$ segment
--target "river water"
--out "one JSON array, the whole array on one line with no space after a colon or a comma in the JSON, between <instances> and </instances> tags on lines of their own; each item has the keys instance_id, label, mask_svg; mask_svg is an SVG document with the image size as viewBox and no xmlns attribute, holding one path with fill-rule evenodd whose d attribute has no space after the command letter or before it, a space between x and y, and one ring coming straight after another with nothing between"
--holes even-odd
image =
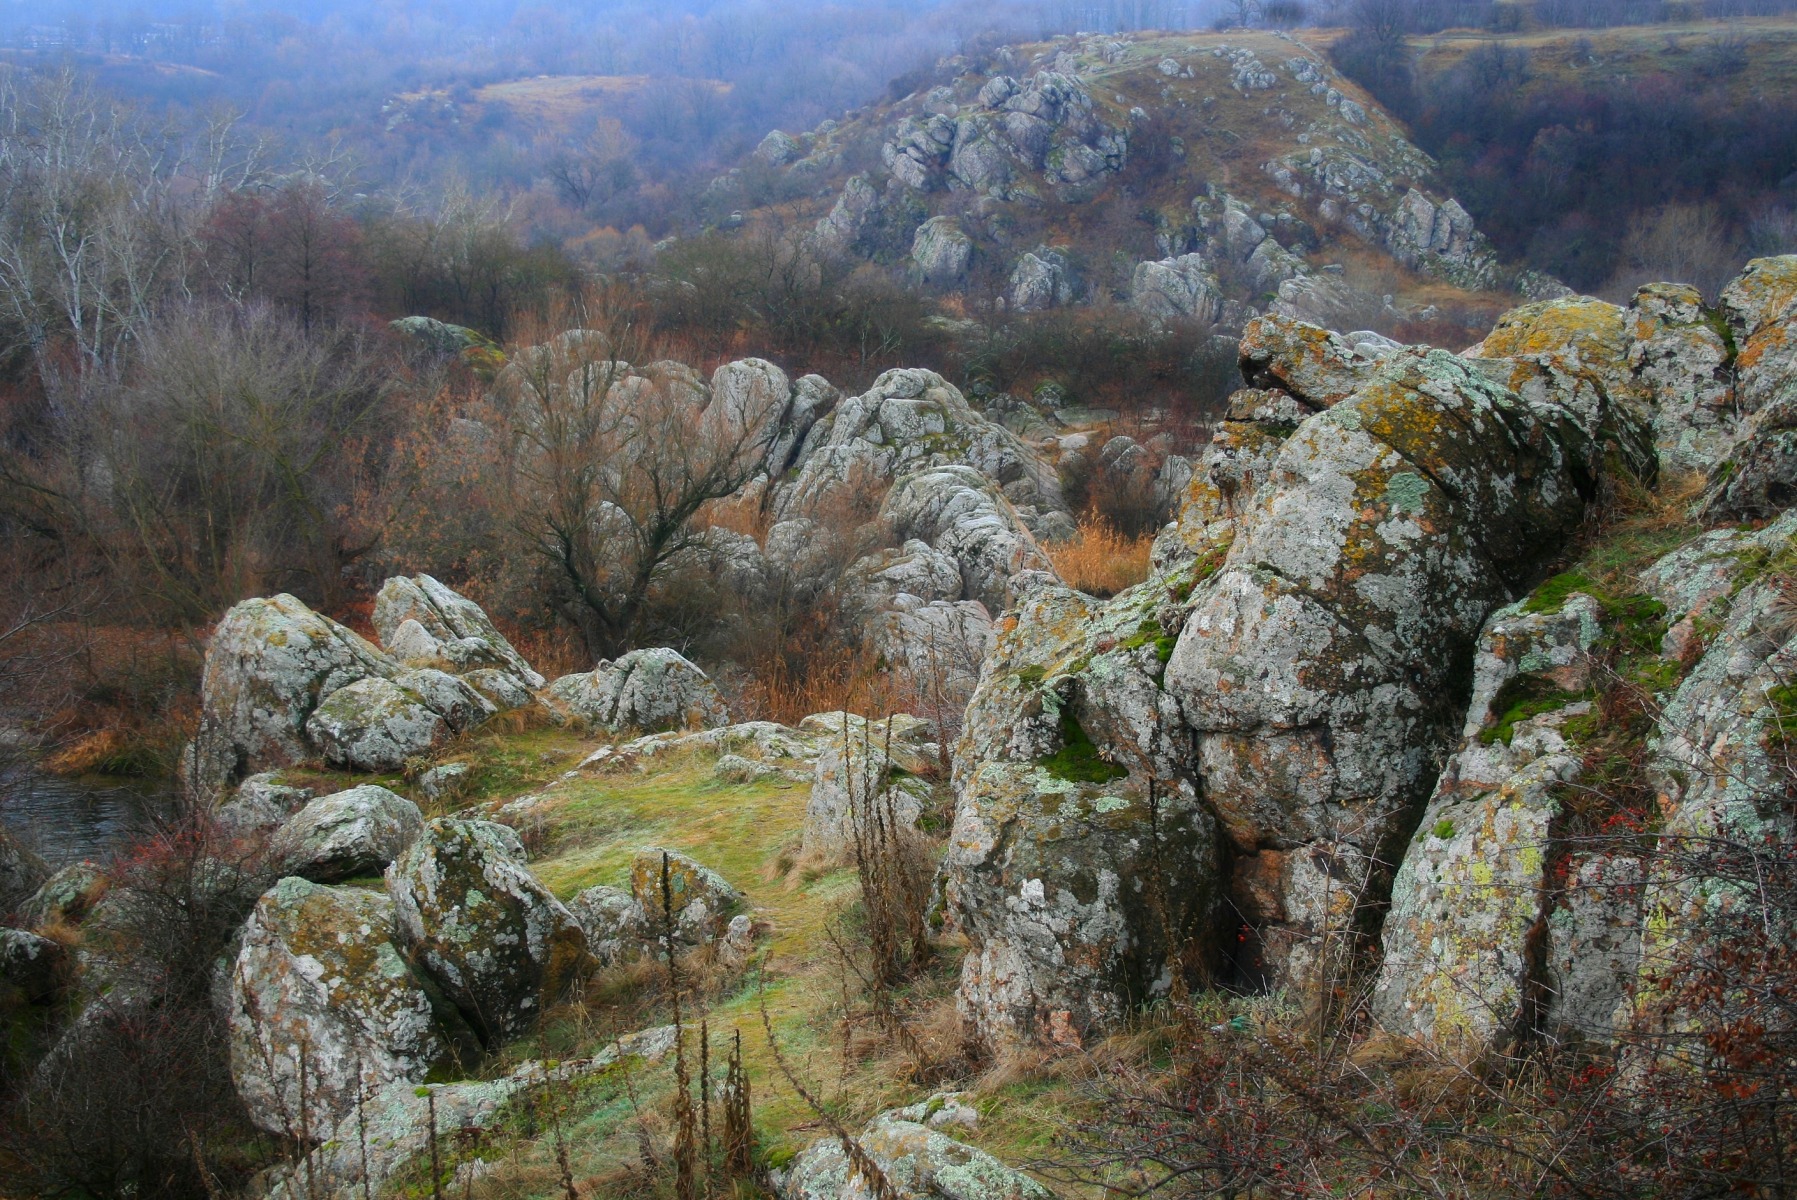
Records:
<instances>
[{"instance_id":1,"label":"river water","mask_svg":"<svg viewBox=\"0 0 1797 1200\"><path fill-rule=\"evenodd\" d=\"M171 803L166 788L152 783L132 784L114 780L69 779L41 773L27 766L0 767L0 825L55 869L84 859L102 862L152 828L156 817L167 812Z\"/></svg>"}]
</instances>

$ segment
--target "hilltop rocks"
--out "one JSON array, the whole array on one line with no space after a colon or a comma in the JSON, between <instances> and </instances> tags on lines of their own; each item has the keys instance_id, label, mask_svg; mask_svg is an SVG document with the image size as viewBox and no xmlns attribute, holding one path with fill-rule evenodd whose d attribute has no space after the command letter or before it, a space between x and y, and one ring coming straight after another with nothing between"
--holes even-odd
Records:
<instances>
[{"instance_id":1,"label":"hilltop rocks","mask_svg":"<svg viewBox=\"0 0 1797 1200\"><path fill-rule=\"evenodd\" d=\"M302 877L314 882L327 883L382 871L407 848L423 829L424 818L413 802L377 785L364 785L312 801L275 832L268 849L282 874Z\"/></svg>"},{"instance_id":2,"label":"hilltop rocks","mask_svg":"<svg viewBox=\"0 0 1797 1200\"><path fill-rule=\"evenodd\" d=\"M562 677L549 686L549 695L577 719L616 732L630 729L643 732L713 728L728 724L728 713L716 684L697 667L670 647L631 651L615 661L602 661L592 672Z\"/></svg>"},{"instance_id":3,"label":"hilltop rocks","mask_svg":"<svg viewBox=\"0 0 1797 1200\"><path fill-rule=\"evenodd\" d=\"M369 678L390 679L400 673L398 664L358 634L312 611L294 597L286 594L244 601L231 609L219 624L208 648L202 686L202 710L199 730L188 756L192 784L202 795L212 795L254 771L297 764L314 753L305 731L307 722L317 708L339 689Z\"/></svg>"},{"instance_id":4,"label":"hilltop rocks","mask_svg":"<svg viewBox=\"0 0 1797 1200\"><path fill-rule=\"evenodd\" d=\"M35 893L18 908L19 922L24 928L38 929L54 923L78 925L106 891L107 881L99 868L88 862L79 862L60 869L49 877Z\"/></svg>"},{"instance_id":5,"label":"hilltop rocks","mask_svg":"<svg viewBox=\"0 0 1797 1200\"><path fill-rule=\"evenodd\" d=\"M483 667L499 668L518 678L528 690L541 688L545 681L498 631L481 607L427 575L388 578L376 596L372 618L377 635L393 656L411 667L436 667L456 674Z\"/></svg>"},{"instance_id":6,"label":"hilltop rocks","mask_svg":"<svg viewBox=\"0 0 1797 1200\"><path fill-rule=\"evenodd\" d=\"M528 871L523 846L510 828L488 822L447 818L431 821L406 852L387 869L387 886L395 904L400 940L488 1044L518 1035L583 972L589 959L581 927L570 912Z\"/></svg>"},{"instance_id":7,"label":"hilltop rocks","mask_svg":"<svg viewBox=\"0 0 1797 1200\"><path fill-rule=\"evenodd\" d=\"M933 1127L906 1117L910 1110L897 1110L877 1116L855 1137L856 1144L873 1161L899 1200L1053 1200L1053 1193L1032 1178L1001 1163L991 1155L953 1139ZM795 1159L775 1188L782 1200L867 1200L875 1194L873 1184L851 1163L839 1140L827 1137L815 1142Z\"/></svg>"},{"instance_id":8,"label":"hilltop rocks","mask_svg":"<svg viewBox=\"0 0 1797 1200\"><path fill-rule=\"evenodd\" d=\"M274 1134L320 1140L355 1107L357 1096L394 1081L416 1083L453 1048L440 1030L428 995L391 939L395 906L382 894L322 887L299 878L287 878L260 898L246 923L231 980L229 1029L232 1077L255 1123Z\"/></svg>"},{"instance_id":9,"label":"hilltop rocks","mask_svg":"<svg viewBox=\"0 0 1797 1200\"><path fill-rule=\"evenodd\" d=\"M955 820L941 870L948 915L972 943L961 974L960 1005L989 1043L1034 1039L1073 1047L1122 1018L1131 1004L1165 992L1175 971L1203 978L1217 948L1208 936L1222 892L1215 826L1199 796L1178 704L1160 682L1190 591L1207 568L1192 564L1101 605L1061 587L1033 591L1006 620L968 710L954 757ZM1192 953L1189 961L1170 962L1169 940Z\"/></svg>"}]
</instances>

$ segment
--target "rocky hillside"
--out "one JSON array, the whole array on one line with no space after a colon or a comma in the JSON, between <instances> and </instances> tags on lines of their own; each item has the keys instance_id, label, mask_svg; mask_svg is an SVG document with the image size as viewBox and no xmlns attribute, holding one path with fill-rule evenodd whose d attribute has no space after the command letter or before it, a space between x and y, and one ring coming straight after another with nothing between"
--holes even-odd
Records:
<instances>
[{"instance_id":1,"label":"rocky hillside","mask_svg":"<svg viewBox=\"0 0 1797 1200\"><path fill-rule=\"evenodd\" d=\"M736 721L709 675L673 649L642 649L552 682L540 676L474 604L429 576L388 580L367 639L284 595L240 603L213 634L190 780L211 829L190 892L237 914L204 955L246 1117L286 1149L251 1190L280 1197L424 1194L433 1171L478 1196L650 1194L696 1161L701 1103L711 1170L790 1199L1087 1195L1163 1159L1075 1158L1060 1132L1128 1129L1129 1105L1106 1101L1104 1064L1139 1063L1129 1086L1149 1089L1185 1040L1253 1034L1236 1057L1324 1025L1357 1038L1356 1080L1578 1046L1586 1064L1623 1063L1604 1111L1663 1113L1680 1079L1715 1094L1735 1060L1703 1053L1722 1030L1783 1037L1785 1012L1752 984L1797 934L1789 875L1796 455L1797 257L1752 261L1712 309L1681 285L1644 287L1627 308L1574 296L1514 308L1471 350L1360 343L1278 314L1250 319L1239 344L1243 384L1211 446L1175 480L1181 513L1158 537L1151 578L1107 601L1068 588L1040 547L1068 524L1043 455L928 372L894 371L858 397L749 359L703 379L674 363L629 369L614 387L680 380L701 423L770 399L765 470L741 497L771 514L760 535L713 529L709 567L731 589L809 586L877 627L887 668L938 680L916 713L816 713L793 726ZM41 883L0 941L5 1004L58 1087L164 1004L134 965L147 891L78 866ZM816 567L834 511L870 531L836 569ZM1514 1111L1472 1102L1457 1118L1478 1130ZM23 858L6 866L15 891L37 884Z\"/></svg>"},{"instance_id":2,"label":"rocky hillside","mask_svg":"<svg viewBox=\"0 0 1797 1200\"><path fill-rule=\"evenodd\" d=\"M1467 303L1472 294L1514 289L1546 295L1553 283L1505 269L1466 213L1443 188L1434 164L1381 108L1296 35L1239 30L1228 34L1064 38L941 63L936 83L889 105L873 106L799 135L775 130L756 150L753 164L713 182L714 202L741 209L727 223L815 225L809 242L819 251L902 266L925 287L1024 313L1073 304L1125 302L1154 318L1219 322L1233 330L1265 311L1342 328L1397 324L1437 303Z\"/></svg>"}]
</instances>

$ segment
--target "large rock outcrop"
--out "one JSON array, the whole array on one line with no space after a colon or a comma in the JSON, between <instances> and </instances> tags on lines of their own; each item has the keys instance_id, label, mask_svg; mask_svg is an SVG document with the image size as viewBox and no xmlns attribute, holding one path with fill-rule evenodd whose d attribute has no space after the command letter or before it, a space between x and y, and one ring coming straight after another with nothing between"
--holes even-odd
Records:
<instances>
[{"instance_id":1,"label":"large rock outcrop","mask_svg":"<svg viewBox=\"0 0 1797 1200\"><path fill-rule=\"evenodd\" d=\"M496 712L496 706L463 680L433 668L402 671L392 677L367 677L332 692L306 720L305 731L310 742L330 765L360 771L393 771L404 767L410 758L425 755L454 735L468 731Z\"/></svg>"},{"instance_id":2,"label":"large rock outcrop","mask_svg":"<svg viewBox=\"0 0 1797 1200\"><path fill-rule=\"evenodd\" d=\"M384 895L357 889L329 888L293 876L283 880L259 900L244 927L230 985L229 1018L232 1077L252 1117L261 1128L278 1135L319 1142L363 1100L388 1083L419 1083L436 1063L450 1057L456 1046L443 1030L426 989L394 942L394 904Z\"/></svg>"},{"instance_id":3,"label":"large rock outcrop","mask_svg":"<svg viewBox=\"0 0 1797 1200\"><path fill-rule=\"evenodd\" d=\"M1035 1039L1071 1046L1122 1018L1131 1004L1168 991L1176 969L1201 978L1217 951L1211 936L1222 892L1216 823L1201 800L1177 701L1162 685L1162 675L1194 585L1206 567L1194 563L1103 604L1053 585L1035 591L1006 619L969 708L954 757L955 820L942 868L947 913L972 943L961 972L960 1005L988 1041ZM1169 958L1190 949L1190 959L1169 965Z\"/></svg>"},{"instance_id":4,"label":"large rock outcrop","mask_svg":"<svg viewBox=\"0 0 1797 1200\"><path fill-rule=\"evenodd\" d=\"M1491 611L1528 586L1547 558L1575 530L1594 485L1594 448L1604 412L1576 415L1548 399L1528 401L1492 382L1478 367L1440 351L1404 350L1384 357L1349 397L1302 422L1275 455L1218 573L1197 597L1168 663L1165 681L1192 732L1203 791L1223 826L1235 858L1233 894L1251 933L1243 969L1314 998L1373 921L1396 863L1458 724L1475 637Z\"/></svg>"},{"instance_id":5,"label":"large rock outcrop","mask_svg":"<svg viewBox=\"0 0 1797 1200\"><path fill-rule=\"evenodd\" d=\"M246 600L232 608L220 622L208 647L202 685L202 711L199 729L188 753L190 784L200 795L209 797L250 774L271 768L297 764L315 755L305 726L319 706L339 689L369 678L392 679L401 669L393 659L353 631L313 611L289 594L270 598Z\"/></svg>"},{"instance_id":6,"label":"large rock outcrop","mask_svg":"<svg viewBox=\"0 0 1797 1200\"><path fill-rule=\"evenodd\" d=\"M526 856L516 833L506 826L475 820L445 818L432 821L385 874L402 945L489 1045L523 1033L585 970L590 960L580 922L528 871Z\"/></svg>"}]
</instances>

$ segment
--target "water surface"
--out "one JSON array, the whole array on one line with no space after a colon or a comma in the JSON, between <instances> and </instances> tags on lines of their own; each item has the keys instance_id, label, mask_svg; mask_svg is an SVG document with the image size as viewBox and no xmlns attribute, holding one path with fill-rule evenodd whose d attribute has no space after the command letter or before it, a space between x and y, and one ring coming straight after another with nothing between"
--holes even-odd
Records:
<instances>
[{"instance_id":1,"label":"water surface","mask_svg":"<svg viewBox=\"0 0 1797 1200\"><path fill-rule=\"evenodd\" d=\"M104 861L151 829L155 817L168 811L171 801L165 787L149 781L139 783L108 779L72 779L46 774L27 766L0 768L0 825L43 858L53 870L81 860Z\"/></svg>"}]
</instances>

